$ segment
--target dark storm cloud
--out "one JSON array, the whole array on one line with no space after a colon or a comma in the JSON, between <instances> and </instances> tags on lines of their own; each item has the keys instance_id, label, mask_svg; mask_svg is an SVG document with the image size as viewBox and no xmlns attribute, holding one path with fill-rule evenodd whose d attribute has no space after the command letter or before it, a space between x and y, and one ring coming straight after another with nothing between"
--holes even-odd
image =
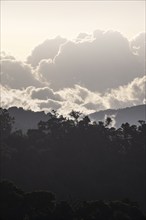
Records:
<instances>
[{"instance_id":1,"label":"dark storm cloud","mask_svg":"<svg viewBox=\"0 0 146 220\"><path fill-rule=\"evenodd\" d=\"M62 45L59 52L52 61L48 60L42 60L38 68L38 73L42 79L48 81L53 89L57 90L66 87L71 87L75 84L79 84L82 86L94 91L100 91L102 92L109 88L115 88L121 85L123 85L131 81L136 77L144 75L144 62L139 62L138 56L133 53L130 48L130 42L122 34L118 32L110 31L105 32L97 30L93 34L92 38L81 41L87 37L83 34L80 41L75 42L69 41Z\"/></svg>"}]
</instances>

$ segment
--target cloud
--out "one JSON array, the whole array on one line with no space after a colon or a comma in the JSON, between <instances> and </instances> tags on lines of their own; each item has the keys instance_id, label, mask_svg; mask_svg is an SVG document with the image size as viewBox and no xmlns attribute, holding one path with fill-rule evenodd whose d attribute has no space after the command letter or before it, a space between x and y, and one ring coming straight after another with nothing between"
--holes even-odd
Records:
<instances>
[{"instance_id":1,"label":"cloud","mask_svg":"<svg viewBox=\"0 0 146 220\"><path fill-rule=\"evenodd\" d=\"M136 78L144 75L144 33L139 34L129 42L121 33L114 31L106 31L96 30L92 34L80 33L74 41L68 41L60 37L48 40L37 46L32 52L31 56L27 57L30 64L18 61L11 55L7 55L3 52L1 55L2 85L15 89L27 88L28 86L43 87L48 86L55 91L62 90L65 88L73 88L76 84L91 91L97 91L102 93L108 91L109 89L116 88L121 85L124 85ZM35 68L31 67L35 65Z\"/></svg>"},{"instance_id":2,"label":"cloud","mask_svg":"<svg viewBox=\"0 0 146 220\"><path fill-rule=\"evenodd\" d=\"M12 55L7 54L3 51L1 52L0 53L0 60L8 59L11 60L15 60L15 57L11 56Z\"/></svg>"},{"instance_id":3,"label":"cloud","mask_svg":"<svg viewBox=\"0 0 146 220\"><path fill-rule=\"evenodd\" d=\"M77 42L81 42L88 41L92 40L92 35L90 34L84 33L80 33L75 40Z\"/></svg>"},{"instance_id":4,"label":"cloud","mask_svg":"<svg viewBox=\"0 0 146 220\"><path fill-rule=\"evenodd\" d=\"M111 118L112 120L109 126L107 127L115 127L116 125L116 114L107 114L109 115L105 114L104 118L101 120L105 122L107 118Z\"/></svg>"},{"instance_id":5,"label":"cloud","mask_svg":"<svg viewBox=\"0 0 146 220\"><path fill-rule=\"evenodd\" d=\"M141 104L145 102L145 90L146 76L144 76L144 32L138 35L129 42L120 32L109 31L105 32L100 30L95 30L92 35L90 34L82 33L73 41L68 41L62 38L57 38L46 41L34 49L28 60L30 64L18 61L12 56L1 52L1 103L2 107L7 107L16 106L35 111L49 111L52 109L56 110L60 113L66 115L73 110L79 111L85 114L89 114L95 111L103 110L109 108L121 108L129 106Z\"/></svg>"},{"instance_id":6,"label":"cloud","mask_svg":"<svg viewBox=\"0 0 146 220\"><path fill-rule=\"evenodd\" d=\"M122 86L117 87L119 88L109 90L109 91L104 93L94 92L82 87L78 85L77 85L73 88L65 89L58 92L62 97L64 100L64 102L62 106L58 111L62 113L65 112L69 113L72 109L80 111L86 114L96 111L113 108L113 109L122 108L129 106L143 104L145 99L145 92L146 76L145 76L138 78L139 77L136 78L126 85Z\"/></svg>"},{"instance_id":7,"label":"cloud","mask_svg":"<svg viewBox=\"0 0 146 220\"><path fill-rule=\"evenodd\" d=\"M14 106L19 107L23 107L25 109L31 109L35 111L39 111L40 110L32 99L30 99L30 96L28 92L29 90L29 88L21 90L17 89L12 89L5 87L1 85L1 106L5 108L8 108Z\"/></svg>"},{"instance_id":8,"label":"cloud","mask_svg":"<svg viewBox=\"0 0 146 220\"><path fill-rule=\"evenodd\" d=\"M45 88L36 88L31 90L30 94L32 99L46 100L50 98L50 99L55 100L61 100L61 96L60 95L55 93L53 90L48 87L43 87Z\"/></svg>"},{"instance_id":9,"label":"cloud","mask_svg":"<svg viewBox=\"0 0 146 220\"><path fill-rule=\"evenodd\" d=\"M45 41L41 44L34 48L31 54L27 59L27 62L33 66L34 67L36 67L39 63L41 60L46 59L53 59L57 54L59 50L60 45L64 43L67 40L58 36L54 39L49 39Z\"/></svg>"},{"instance_id":10,"label":"cloud","mask_svg":"<svg viewBox=\"0 0 146 220\"><path fill-rule=\"evenodd\" d=\"M59 53L55 56L53 60L41 60L37 70L39 76L42 81L47 81L54 90L58 90L67 87L72 87L77 84L90 90L103 92L107 90L107 89L116 88L121 85L125 85L126 84L136 77L140 77L144 75L144 59L140 63L138 57L139 55L134 54L130 47L130 43L121 33L114 31L108 31L106 32L98 30L91 35L82 34L77 37L76 41L68 41L61 46Z\"/></svg>"},{"instance_id":11,"label":"cloud","mask_svg":"<svg viewBox=\"0 0 146 220\"><path fill-rule=\"evenodd\" d=\"M119 88L109 90L108 92L103 93L95 92L91 91L86 88L82 87L79 85L75 85L74 87L61 90L59 90L56 92L52 89L48 87L42 88L36 88L33 86L28 87L25 89L11 89L1 86L1 106L7 108L13 106L22 107L26 109L31 109L34 111L43 111L47 112L53 109L58 111L61 114L66 115L73 110L79 111L85 114L89 114L96 111L103 110L109 108L121 108L134 105L138 105L144 103L145 99L145 90L146 76L142 76L144 77L136 78L126 85L117 87ZM43 92L46 94L42 96Z\"/></svg>"},{"instance_id":12,"label":"cloud","mask_svg":"<svg viewBox=\"0 0 146 220\"><path fill-rule=\"evenodd\" d=\"M13 106L22 107L25 109L30 109L34 111L44 111L48 112L54 109L54 110L58 110L61 106L61 103L62 99L59 94L54 94L56 93L52 90L48 88L36 88L32 86L28 87L24 89L12 89L2 86L1 87L1 106L5 108L8 108ZM41 92L43 92L44 90L47 94L48 96L45 100L44 97L41 99Z\"/></svg>"},{"instance_id":13,"label":"cloud","mask_svg":"<svg viewBox=\"0 0 146 220\"><path fill-rule=\"evenodd\" d=\"M131 48L133 53L137 55L140 61L143 62L145 58L145 62L146 60L145 54L146 44L146 33L140 33L132 39L130 43Z\"/></svg>"},{"instance_id":14,"label":"cloud","mask_svg":"<svg viewBox=\"0 0 146 220\"><path fill-rule=\"evenodd\" d=\"M49 111L54 110L58 110L61 106L61 102L49 99L47 101L43 101L42 103L42 101L38 102L37 103L40 109L44 109L43 110L48 112Z\"/></svg>"},{"instance_id":15,"label":"cloud","mask_svg":"<svg viewBox=\"0 0 146 220\"><path fill-rule=\"evenodd\" d=\"M146 80L146 76L144 76L140 78L136 77L132 82L127 84L128 85L120 86L120 87L116 89L112 89L110 92L105 94L106 100L110 103L110 107L113 108L121 108L126 107L130 105L137 105L142 104L145 98L145 92Z\"/></svg>"},{"instance_id":16,"label":"cloud","mask_svg":"<svg viewBox=\"0 0 146 220\"><path fill-rule=\"evenodd\" d=\"M1 85L9 87L13 89L18 89L25 88L29 86L34 86L39 87L43 86L43 83L37 80L30 65L28 65L20 61L16 61L13 57L7 56L6 56L0 61L1 73Z\"/></svg>"}]
</instances>

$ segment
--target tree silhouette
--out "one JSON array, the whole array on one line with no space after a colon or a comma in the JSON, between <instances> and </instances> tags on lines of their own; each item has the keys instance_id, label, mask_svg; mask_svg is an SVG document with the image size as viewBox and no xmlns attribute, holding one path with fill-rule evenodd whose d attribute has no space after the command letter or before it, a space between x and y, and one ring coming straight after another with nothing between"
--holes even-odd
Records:
<instances>
[{"instance_id":1,"label":"tree silhouette","mask_svg":"<svg viewBox=\"0 0 146 220\"><path fill-rule=\"evenodd\" d=\"M11 122L6 124L10 125L7 134L9 135L4 135L2 146L1 161L1 177L15 181L19 185L30 191L35 189L36 191L41 190L50 190L56 192L60 200L65 200L66 196L68 195L79 200L110 199L117 199L125 197L131 198L138 202L143 209L145 205L144 190L145 192L145 141L146 125L143 121L137 126L126 123L122 124L120 128L115 128L110 126L111 118L106 122L100 121L96 123L91 121L88 116L84 116L77 112L73 112L72 117L67 118L54 112L49 114L48 120L39 122L37 129L29 129L25 135L20 131L11 131L12 121L7 114L1 114L1 121ZM25 198L25 202L29 206L27 215L32 216L29 218L52 218L55 208L51 210L49 203L45 200L47 207L43 209L42 205L45 194L37 192L19 196ZM108 208L105 204L96 204L97 208L94 209L95 203L91 205L88 203L86 208L84 203L81 208L86 209L89 215L84 216L84 218L107 219L101 210L101 206ZM61 205L64 210L67 204L57 203L58 211ZM118 218L120 214L115 214L115 218ZM124 213L123 218L128 214ZM42 204L38 202L42 200ZM121 213L121 210L116 211ZM78 216L79 219L83 218ZM70 209L68 205L68 210Z\"/></svg>"},{"instance_id":2,"label":"tree silhouette","mask_svg":"<svg viewBox=\"0 0 146 220\"><path fill-rule=\"evenodd\" d=\"M0 216L2 220L8 220L12 219L12 215L14 219L23 220L24 215L23 198L24 192L20 189L15 186L13 182L7 181L6 180L1 182L0 183L0 198L1 196L0 203Z\"/></svg>"},{"instance_id":3,"label":"tree silhouette","mask_svg":"<svg viewBox=\"0 0 146 220\"><path fill-rule=\"evenodd\" d=\"M10 134L12 130L12 126L14 122L14 118L10 116L7 110L5 109L0 108L0 135L1 141L5 138L7 138Z\"/></svg>"}]
</instances>

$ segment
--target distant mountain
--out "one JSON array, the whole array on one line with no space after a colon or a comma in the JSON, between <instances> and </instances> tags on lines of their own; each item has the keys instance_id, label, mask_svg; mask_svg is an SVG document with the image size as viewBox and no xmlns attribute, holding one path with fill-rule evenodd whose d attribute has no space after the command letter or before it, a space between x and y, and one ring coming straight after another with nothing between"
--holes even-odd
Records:
<instances>
[{"instance_id":1,"label":"distant mountain","mask_svg":"<svg viewBox=\"0 0 146 220\"><path fill-rule=\"evenodd\" d=\"M10 115L11 116L15 118L15 122L13 126L13 130L20 129L21 129L25 134L28 129L33 129L37 128L37 126L38 122L42 120L43 121L47 121L49 118L50 117L49 114L45 114L42 110L42 112L34 112L30 110L25 110L22 108L12 107L8 109L8 111Z\"/></svg>"},{"instance_id":2,"label":"distant mountain","mask_svg":"<svg viewBox=\"0 0 146 220\"><path fill-rule=\"evenodd\" d=\"M104 121L104 119L108 116L112 118L115 122L114 126L119 127L120 127L122 123L128 122L130 124L138 124L138 120L146 120L146 114L145 116L146 105L141 105L137 106L129 107L123 109L119 109L115 110L116 109L110 109L93 113L89 115L89 118L94 121ZM12 107L8 109L9 114L15 118L15 122L12 130L21 129L25 134L28 129L33 129L37 128L37 125L39 121L46 121L50 118L49 113L47 114L44 113L46 112L34 112L30 110L25 110L22 108Z\"/></svg>"},{"instance_id":3,"label":"distant mountain","mask_svg":"<svg viewBox=\"0 0 146 220\"><path fill-rule=\"evenodd\" d=\"M133 124L137 125L139 120L146 120L146 105L137 105L139 106L134 106L121 109L116 109L118 110L112 109L110 109L97 112L90 114L89 117L92 120L97 122L99 121L103 121L107 116L112 118L115 122L114 126L119 127L120 127L122 123L124 123L128 122L129 124Z\"/></svg>"}]
</instances>

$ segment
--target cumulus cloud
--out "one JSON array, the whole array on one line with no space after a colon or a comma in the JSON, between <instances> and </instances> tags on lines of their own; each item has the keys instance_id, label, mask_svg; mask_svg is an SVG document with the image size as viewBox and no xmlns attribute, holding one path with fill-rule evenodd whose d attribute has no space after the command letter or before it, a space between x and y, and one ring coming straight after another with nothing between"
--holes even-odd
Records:
<instances>
[{"instance_id":1,"label":"cumulus cloud","mask_svg":"<svg viewBox=\"0 0 146 220\"><path fill-rule=\"evenodd\" d=\"M27 61L30 64L34 67L36 67L39 63L41 60L46 59L53 59L57 54L59 50L60 45L64 43L67 40L58 36L54 39L49 39L45 41L41 44L34 48L30 56L28 56Z\"/></svg>"},{"instance_id":2,"label":"cumulus cloud","mask_svg":"<svg viewBox=\"0 0 146 220\"><path fill-rule=\"evenodd\" d=\"M23 107L25 109L31 109L35 111L39 111L40 109L37 108L37 104L36 106L35 103L32 99L31 100L28 92L29 90L28 88L26 89L21 90L17 89L10 89L1 85L1 106L5 108L8 108L14 106L19 107Z\"/></svg>"},{"instance_id":3,"label":"cumulus cloud","mask_svg":"<svg viewBox=\"0 0 146 220\"><path fill-rule=\"evenodd\" d=\"M80 33L74 41L68 41L60 37L54 38L56 39L47 40L35 48L32 53L28 58L28 63L25 63L18 61L13 57L4 53L1 54L2 85L15 89L25 88L29 86L33 86L38 87L47 86L51 87L55 91L70 87L72 88L77 84L92 91L104 92L112 88L117 88L118 86L126 84L136 77L140 77L144 75L144 33L142 33L137 36L130 42L120 33L115 31L106 31L96 30L92 34Z\"/></svg>"},{"instance_id":4,"label":"cumulus cloud","mask_svg":"<svg viewBox=\"0 0 146 220\"><path fill-rule=\"evenodd\" d=\"M42 103L42 101L38 102L37 103L40 109L44 109L43 110L48 112L49 111L54 110L58 110L61 106L61 102L49 99L47 101L43 101Z\"/></svg>"},{"instance_id":5,"label":"cumulus cloud","mask_svg":"<svg viewBox=\"0 0 146 220\"><path fill-rule=\"evenodd\" d=\"M130 43L121 33L112 31L107 31L107 32L96 30L92 36L83 34L79 35L78 39L83 39L88 38L84 41L68 41L61 46L59 52L52 61L48 60L42 60L38 67L38 74L42 80L49 82L51 87L56 90L65 88L66 87L73 87L76 83L90 90L94 91L98 91L102 92L110 88L115 88L119 86L127 83L137 76L139 77L144 75L144 60L140 63L138 59L138 56L133 53L130 47Z\"/></svg>"},{"instance_id":6,"label":"cumulus cloud","mask_svg":"<svg viewBox=\"0 0 146 220\"><path fill-rule=\"evenodd\" d=\"M112 89L110 92L105 94L106 100L110 103L110 107L113 108L117 107L118 108L125 107L129 105L137 105L142 104L145 98L145 94L146 80L146 76L144 76L140 78L136 77L132 82L127 84L128 85L120 86L120 87L116 89Z\"/></svg>"},{"instance_id":7,"label":"cumulus cloud","mask_svg":"<svg viewBox=\"0 0 146 220\"><path fill-rule=\"evenodd\" d=\"M130 43L131 48L134 54L136 54L141 62L143 62L144 58L146 60L145 54L146 46L146 33L141 33L139 34L132 39Z\"/></svg>"},{"instance_id":8,"label":"cumulus cloud","mask_svg":"<svg viewBox=\"0 0 146 220\"><path fill-rule=\"evenodd\" d=\"M7 59L11 60L15 60L15 57L9 54L7 54L3 51L1 52L0 53L0 60Z\"/></svg>"},{"instance_id":9,"label":"cumulus cloud","mask_svg":"<svg viewBox=\"0 0 146 220\"><path fill-rule=\"evenodd\" d=\"M145 90L146 76L144 76L140 78L135 78L132 82L127 84L127 85L117 87L119 88L109 90L109 91L104 93L94 92L82 87L78 85L77 85L73 88L65 89L58 92L66 102L64 102L62 106L59 110L62 113L68 110L69 113L71 109L77 109L82 112L86 114L96 111L112 108L123 108L129 106L143 104L143 103L145 99Z\"/></svg>"},{"instance_id":10,"label":"cumulus cloud","mask_svg":"<svg viewBox=\"0 0 146 220\"><path fill-rule=\"evenodd\" d=\"M28 63L24 63L16 60L13 56L1 52L1 103L2 107L7 107L16 106L35 111L49 111L53 109L58 111L61 114L66 115L73 110L79 111L85 114L89 114L93 112L110 108L120 108L145 103L145 88L146 76L144 76L144 34L139 34L129 42L121 33L112 31L105 32L97 29L93 34L80 33L74 41L68 41L62 38L57 38L46 41L34 49L31 55L28 59Z\"/></svg>"},{"instance_id":11,"label":"cumulus cloud","mask_svg":"<svg viewBox=\"0 0 146 220\"><path fill-rule=\"evenodd\" d=\"M90 41L91 41L93 36L90 34L84 33L80 33L75 40L77 42Z\"/></svg>"},{"instance_id":12,"label":"cumulus cloud","mask_svg":"<svg viewBox=\"0 0 146 220\"><path fill-rule=\"evenodd\" d=\"M43 86L43 83L37 80L34 74L33 73L31 66L28 65L20 61L15 60L14 58L9 56L5 56L0 62L1 74L1 85L9 87L13 89L18 89L25 88L29 86L34 86L38 87Z\"/></svg>"},{"instance_id":13,"label":"cumulus cloud","mask_svg":"<svg viewBox=\"0 0 146 220\"><path fill-rule=\"evenodd\" d=\"M42 88L39 88L39 89L32 86L25 89L20 89L22 90L16 89L10 89L3 86L1 86L1 94L2 92L1 99L1 103L2 107L6 108L14 106L21 107L22 107L25 109L30 109L34 111L51 111L52 109L56 110L61 106L60 101L57 100L57 99L58 96L60 100L61 99L59 95L57 93L56 97L54 92L54 97L56 100L55 99L53 101L53 96L50 92L51 96L48 96L48 99L45 100L40 98L39 94L38 96L34 98L32 95L35 92L42 91Z\"/></svg>"},{"instance_id":14,"label":"cumulus cloud","mask_svg":"<svg viewBox=\"0 0 146 220\"><path fill-rule=\"evenodd\" d=\"M109 108L121 108L129 106L142 104L145 100L145 90L146 76L142 76L144 77L136 78L131 82L126 85L117 87L119 88L109 90L108 92L103 93L95 92L91 91L86 88L82 87L79 85L75 85L74 87L61 90L59 90L56 92L52 89L48 87L42 88L36 88L32 86L25 89L10 89L2 86L1 91L2 95L1 96L1 105L4 107L8 107L15 106L22 107L26 109L31 109L34 111L43 111L47 112L53 109L58 111L58 113L65 115L69 113L73 110L79 111L85 114L89 114L96 111L103 110ZM46 94L42 96L42 93Z\"/></svg>"},{"instance_id":15,"label":"cumulus cloud","mask_svg":"<svg viewBox=\"0 0 146 220\"><path fill-rule=\"evenodd\" d=\"M50 98L50 99L55 100L61 100L61 96L53 91L53 90L48 87L42 87L44 88L40 88L32 89L30 93L31 94L31 98L34 99L46 100Z\"/></svg>"}]
</instances>

